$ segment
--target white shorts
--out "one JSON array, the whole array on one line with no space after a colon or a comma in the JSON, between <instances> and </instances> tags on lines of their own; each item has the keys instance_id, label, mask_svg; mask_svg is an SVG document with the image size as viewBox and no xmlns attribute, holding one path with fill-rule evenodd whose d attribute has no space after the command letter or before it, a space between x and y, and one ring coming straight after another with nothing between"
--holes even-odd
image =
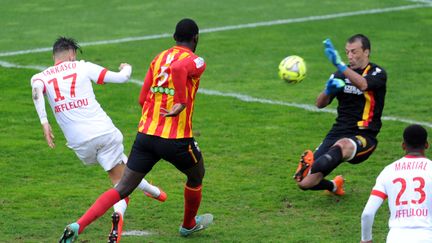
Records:
<instances>
[{"instance_id":1,"label":"white shorts","mask_svg":"<svg viewBox=\"0 0 432 243\"><path fill-rule=\"evenodd\" d=\"M432 242L432 229L422 228L391 228L387 236L387 238L386 242L389 243L421 243Z\"/></svg>"},{"instance_id":2,"label":"white shorts","mask_svg":"<svg viewBox=\"0 0 432 243\"><path fill-rule=\"evenodd\" d=\"M79 159L86 165L90 165L98 163L102 166L105 171L108 171L115 167L116 165L127 162L127 157L124 153L123 140L123 136L117 128L114 132L99 136L79 145L75 146L68 146L74 150Z\"/></svg>"}]
</instances>

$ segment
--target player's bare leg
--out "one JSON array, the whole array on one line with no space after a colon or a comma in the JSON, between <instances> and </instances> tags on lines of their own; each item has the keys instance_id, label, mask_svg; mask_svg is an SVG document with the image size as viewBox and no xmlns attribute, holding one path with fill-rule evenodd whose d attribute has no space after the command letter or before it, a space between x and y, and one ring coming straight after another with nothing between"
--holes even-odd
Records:
<instances>
[{"instance_id":1,"label":"player's bare leg","mask_svg":"<svg viewBox=\"0 0 432 243\"><path fill-rule=\"evenodd\" d=\"M123 218L129 201L129 196L113 205L114 211L112 215L112 226L108 238L108 242L112 243L116 243L120 241L122 232L123 224ZM161 190L157 187L150 184L143 178L138 186L147 196L163 202L167 199L166 193ZM115 185L119 182L123 175L124 171L126 167L123 162L118 164L108 172L108 174L113 184Z\"/></svg>"},{"instance_id":2,"label":"player's bare leg","mask_svg":"<svg viewBox=\"0 0 432 243\"><path fill-rule=\"evenodd\" d=\"M354 141L348 138L343 138L339 140L332 146L339 146L341 149L342 156L342 160L346 160L355 155L357 149Z\"/></svg>"},{"instance_id":3,"label":"player's bare leg","mask_svg":"<svg viewBox=\"0 0 432 243\"><path fill-rule=\"evenodd\" d=\"M310 169L309 174L307 174L299 168L308 164L307 154L310 154L311 152L303 154L295 176L298 186L303 190L327 190L337 195L341 196L345 194L343 186L344 184L344 180L342 176L337 176L330 181L323 178L327 175L335 168L346 159L352 157L355 153L355 145L350 139L344 138L339 140L331 147L327 153L321 156L314 161L312 161L312 165L306 168Z\"/></svg>"},{"instance_id":4,"label":"player's bare leg","mask_svg":"<svg viewBox=\"0 0 432 243\"><path fill-rule=\"evenodd\" d=\"M157 187L147 182L147 180L143 179L142 179L140 183L137 187L139 189L147 196L151 198L153 198L159 201L163 202L167 199L167 195L164 191ZM115 185L120 181L120 180L123 174L123 172L126 166L123 162L115 166L112 170L108 171L109 176L114 186Z\"/></svg>"},{"instance_id":5,"label":"player's bare leg","mask_svg":"<svg viewBox=\"0 0 432 243\"><path fill-rule=\"evenodd\" d=\"M82 215L78 221L74 223L67 226L62 236L61 242L72 242L72 239L78 237L78 234L81 234L87 226L100 217L111 207L122 199L130 195L144 177L146 175L143 173L136 172L126 167L124 171L124 174L116 187L108 190L99 196L99 197L87 211ZM73 234L70 234L71 231L69 226L76 226L76 229L72 228Z\"/></svg>"},{"instance_id":6,"label":"player's bare leg","mask_svg":"<svg viewBox=\"0 0 432 243\"><path fill-rule=\"evenodd\" d=\"M315 186L324 178L323 173L319 172L311 174L310 174L305 177L299 182L297 182L297 184L301 189L305 190L311 188Z\"/></svg>"}]
</instances>

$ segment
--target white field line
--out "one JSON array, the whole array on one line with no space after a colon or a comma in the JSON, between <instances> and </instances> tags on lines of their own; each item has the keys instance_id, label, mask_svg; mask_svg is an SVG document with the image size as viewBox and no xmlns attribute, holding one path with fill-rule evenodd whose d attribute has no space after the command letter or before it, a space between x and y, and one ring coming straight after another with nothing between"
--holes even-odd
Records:
<instances>
[{"instance_id":1,"label":"white field line","mask_svg":"<svg viewBox=\"0 0 432 243\"><path fill-rule=\"evenodd\" d=\"M129 231L124 231L122 232L122 236L148 236L156 234L149 231L133 230Z\"/></svg>"},{"instance_id":2,"label":"white field line","mask_svg":"<svg viewBox=\"0 0 432 243\"><path fill-rule=\"evenodd\" d=\"M266 26L270 26L305 22L312 21L324 20L347 17L361 15L375 14L407 10L419 8L432 7L432 1L423 0L421 3L411 5L365 10L349 12L345 12L325 15L303 17L297 18L285 19L261 22L226 26L202 29L199 33L209 33L250 28L254 28ZM88 46L112 44L129 42L155 39L168 38L173 35L170 33L162 33L164 34L160 34L132 37L127 37L118 39L89 42L81 42L80 46ZM47 52L52 51L52 47L44 47L40 48L14 51L0 52L0 57L11 56L34 53Z\"/></svg>"},{"instance_id":3,"label":"white field line","mask_svg":"<svg viewBox=\"0 0 432 243\"><path fill-rule=\"evenodd\" d=\"M428 3L426 4L430 3L428 4L432 3L432 0L408 0L409 2L422 3Z\"/></svg>"},{"instance_id":4,"label":"white field line","mask_svg":"<svg viewBox=\"0 0 432 243\"><path fill-rule=\"evenodd\" d=\"M234 98L244 102L252 103L256 103L285 106L302 109L307 111L314 112L320 112L331 113L336 114L336 110L327 108L319 109L312 105L295 103L274 100L254 97L238 93L223 92L214 90L205 89L201 88L197 93L208 95ZM388 116L383 116L381 120L394 121L410 124L419 124L427 127L432 128L432 123L431 123L404 118ZM10 62L0 61L0 67L10 68L31 69L41 71L45 70L47 67L40 66L34 65L18 65ZM142 86L143 81L135 79L131 79L129 82Z\"/></svg>"}]
</instances>

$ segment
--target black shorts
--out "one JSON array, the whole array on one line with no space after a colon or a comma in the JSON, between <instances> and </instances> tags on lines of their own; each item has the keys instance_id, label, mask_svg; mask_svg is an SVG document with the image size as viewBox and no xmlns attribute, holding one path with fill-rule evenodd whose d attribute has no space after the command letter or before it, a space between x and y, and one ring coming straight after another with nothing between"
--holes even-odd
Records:
<instances>
[{"instance_id":1,"label":"black shorts","mask_svg":"<svg viewBox=\"0 0 432 243\"><path fill-rule=\"evenodd\" d=\"M362 162L369 158L369 157L377 147L378 142L375 136L365 133L354 133L348 134L328 134L321 144L319 146L314 153L315 161L321 156L328 152L329 149L340 139L344 138L348 138L355 142L357 146L356 152L354 157L346 162L353 164L357 164ZM333 168L321 168L329 173L337 167L340 163L335 163L326 165Z\"/></svg>"},{"instance_id":2,"label":"black shorts","mask_svg":"<svg viewBox=\"0 0 432 243\"><path fill-rule=\"evenodd\" d=\"M164 159L172 164L181 171L191 168L202 159L202 155L196 142L193 138L169 139L149 135L138 132L130 153L127 164L128 168L134 171L147 174L160 159Z\"/></svg>"}]
</instances>

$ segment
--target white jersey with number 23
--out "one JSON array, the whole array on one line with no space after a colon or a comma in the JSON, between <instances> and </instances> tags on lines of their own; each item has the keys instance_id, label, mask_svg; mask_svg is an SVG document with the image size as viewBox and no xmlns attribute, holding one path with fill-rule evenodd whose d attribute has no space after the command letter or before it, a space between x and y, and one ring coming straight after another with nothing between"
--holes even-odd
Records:
<instances>
[{"instance_id":1,"label":"white jersey with number 23","mask_svg":"<svg viewBox=\"0 0 432 243\"><path fill-rule=\"evenodd\" d=\"M387 198L390 211L389 225L390 231L387 238L387 242L432 242L432 161L422 156L417 156L407 155L384 168L378 177L371 193L371 197L376 196L383 200ZM369 205L369 208L373 208L373 205Z\"/></svg>"}]
</instances>

